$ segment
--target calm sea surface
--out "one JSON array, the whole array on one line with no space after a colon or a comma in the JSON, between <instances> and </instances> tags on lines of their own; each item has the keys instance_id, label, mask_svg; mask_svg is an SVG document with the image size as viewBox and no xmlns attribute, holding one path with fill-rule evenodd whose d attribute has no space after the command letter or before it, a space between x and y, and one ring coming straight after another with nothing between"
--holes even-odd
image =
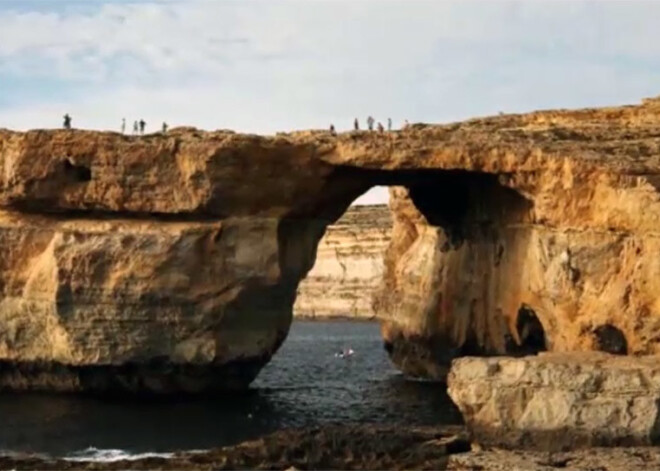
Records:
<instances>
[{"instance_id":1,"label":"calm sea surface","mask_svg":"<svg viewBox=\"0 0 660 471\"><path fill-rule=\"evenodd\" d=\"M354 422L417 425L460 423L460 417L440 384L405 380L391 365L383 348L377 324L347 321L305 322L295 322L285 343L247 392L210 399L150 402L142 402L45 395L0 395L0 450L25 451L61 456L89 456L124 453L167 452L185 449L202 449L235 443L283 428ZM345 348L351 348L356 352L350 357L338 358L335 354Z\"/></svg>"}]
</instances>

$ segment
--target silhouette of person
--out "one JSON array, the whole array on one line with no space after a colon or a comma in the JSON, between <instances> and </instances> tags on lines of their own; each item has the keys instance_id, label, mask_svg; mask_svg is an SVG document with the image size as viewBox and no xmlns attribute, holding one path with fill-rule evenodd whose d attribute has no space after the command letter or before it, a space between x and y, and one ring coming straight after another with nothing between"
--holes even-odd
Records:
<instances>
[{"instance_id":1,"label":"silhouette of person","mask_svg":"<svg viewBox=\"0 0 660 471\"><path fill-rule=\"evenodd\" d=\"M71 116L67 113L68 114L65 114L63 118L64 122L63 123L63 127L66 129L71 129L72 121L72 120Z\"/></svg>"},{"instance_id":2,"label":"silhouette of person","mask_svg":"<svg viewBox=\"0 0 660 471\"><path fill-rule=\"evenodd\" d=\"M122 118L121 129L121 134L124 134L125 132L126 126L126 122L125 118Z\"/></svg>"},{"instance_id":3,"label":"silhouette of person","mask_svg":"<svg viewBox=\"0 0 660 471\"><path fill-rule=\"evenodd\" d=\"M359 131L359 123L357 118L355 118L354 121L354 129L355 131Z\"/></svg>"},{"instance_id":4,"label":"silhouette of person","mask_svg":"<svg viewBox=\"0 0 660 471\"><path fill-rule=\"evenodd\" d=\"M144 135L145 127L146 127L146 123L142 118L139 122L140 135Z\"/></svg>"},{"instance_id":5,"label":"silhouette of person","mask_svg":"<svg viewBox=\"0 0 660 471\"><path fill-rule=\"evenodd\" d=\"M137 135L138 131L138 121L134 121L133 128L133 135Z\"/></svg>"},{"instance_id":6,"label":"silhouette of person","mask_svg":"<svg viewBox=\"0 0 660 471\"><path fill-rule=\"evenodd\" d=\"M382 124L383 123L378 122L377 127L377 129L379 133L383 133L384 132L384 128Z\"/></svg>"},{"instance_id":7,"label":"silhouette of person","mask_svg":"<svg viewBox=\"0 0 660 471\"><path fill-rule=\"evenodd\" d=\"M392 129L392 120L393 119L389 118L388 117L387 124L388 131L391 131Z\"/></svg>"},{"instance_id":8,"label":"silhouette of person","mask_svg":"<svg viewBox=\"0 0 660 471\"><path fill-rule=\"evenodd\" d=\"M371 131L373 131L374 122L375 122L374 118L371 116L370 115L367 119L368 130Z\"/></svg>"},{"instance_id":9,"label":"silhouette of person","mask_svg":"<svg viewBox=\"0 0 660 471\"><path fill-rule=\"evenodd\" d=\"M162 132L163 134L167 133L168 127L167 123L165 122L163 122L162 127Z\"/></svg>"},{"instance_id":10,"label":"silhouette of person","mask_svg":"<svg viewBox=\"0 0 660 471\"><path fill-rule=\"evenodd\" d=\"M330 126L330 132L332 136L336 135L336 131L334 126L332 123Z\"/></svg>"}]
</instances>

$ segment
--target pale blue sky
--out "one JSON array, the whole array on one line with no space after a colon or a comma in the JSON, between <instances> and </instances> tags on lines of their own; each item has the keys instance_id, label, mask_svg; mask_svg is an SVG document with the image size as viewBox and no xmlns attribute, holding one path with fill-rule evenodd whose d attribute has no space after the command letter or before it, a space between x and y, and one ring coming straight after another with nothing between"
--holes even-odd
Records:
<instances>
[{"instance_id":1,"label":"pale blue sky","mask_svg":"<svg viewBox=\"0 0 660 471\"><path fill-rule=\"evenodd\" d=\"M145 119L153 130L162 122L262 133L304 128L325 128L332 122L339 130L350 127L353 118L374 115L378 120L444 122L500 112L516 112L542 108L577 107L638 102L643 97L660 94L660 2L530 1L525 2L377 0L224 1L220 0L120 1L87 0L0 0L0 127L21 129L58 126L65 111L73 115L75 127L118 130L121 119Z\"/></svg>"}]
</instances>

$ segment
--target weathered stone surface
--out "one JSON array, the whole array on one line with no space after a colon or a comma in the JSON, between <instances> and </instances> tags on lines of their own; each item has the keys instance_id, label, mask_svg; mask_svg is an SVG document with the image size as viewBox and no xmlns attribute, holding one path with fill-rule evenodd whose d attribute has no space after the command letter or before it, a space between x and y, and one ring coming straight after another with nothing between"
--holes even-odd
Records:
<instances>
[{"instance_id":1,"label":"weathered stone surface","mask_svg":"<svg viewBox=\"0 0 660 471\"><path fill-rule=\"evenodd\" d=\"M394 221L392 241L386 254L384 284L376 302L385 319L382 333L393 360L403 371L416 376L445 378L452 359L466 355L518 355L542 350L563 351L605 350L615 353L658 354L660 333L659 310L654 281L660 273L660 262L651 255L660 249L658 234L660 211L657 185L660 142L655 131L660 110L656 101L649 101L644 107L552 112L471 121L446 129L450 136L445 149L436 148L420 155L417 166L468 170L439 173L431 180L390 189L390 200ZM614 331L622 340L605 342L601 334Z\"/></svg>"},{"instance_id":2,"label":"weathered stone surface","mask_svg":"<svg viewBox=\"0 0 660 471\"><path fill-rule=\"evenodd\" d=\"M184 129L143 137L74 130L15 132L0 130L0 205L9 254L0 263L2 316L7 319L0 357L6 362L0 382L6 387L59 389L200 390L248 381L287 334L297 285L313 265L318 243L328 225L337 219L357 196L373 185L392 185L393 233L385 259L384 281L374 307L382 318L385 344L396 364L408 374L444 378L452 358L466 355L518 354L540 350L567 351L603 350L632 354L659 354L660 310L657 295L660 261L655 255L660 249L660 103L651 99L640 106L506 115L439 126L418 125L396 133L353 133L303 132L266 137ZM223 228L216 247L173 232L173 227L198 227L212 241L217 227ZM97 367L119 376L111 386L98 379ZM79 226L83 244L66 235L65 225ZM185 378L163 385L151 379L178 375L181 369ZM109 261L97 275L95 257ZM123 245L114 239L131 235L134 241ZM44 218L33 231L31 218Z\"/></svg>"},{"instance_id":3,"label":"weathered stone surface","mask_svg":"<svg viewBox=\"0 0 660 471\"><path fill-rule=\"evenodd\" d=\"M321 318L344 317L354 319L373 319L379 314L373 309L372 298L382 281L384 268L384 254L390 239L391 229L391 216L387 205L368 205L366 206L353 206L335 223L328 227L318 246L315 265L299 286L294 307L294 316L301 318Z\"/></svg>"},{"instance_id":4,"label":"weathered stone surface","mask_svg":"<svg viewBox=\"0 0 660 471\"><path fill-rule=\"evenodd\" d=\"M660 356L635 357L610 355L598 352L583 353L549 353L521 358L506 358L502 357L482 358L469 357L455 360L448 377L449 393L463 415L469 430L478 443L513 448L525 448L547 450L573 449L588 446L647 445L657 444L660 438Z\"/></svg>"},{"instance_id":5,"label":"weathered stone surface","mask_svg":"<svg viewBox=\"0 0 660 471\"><path fill-rule=\"evenodd\" d=\"M277 221L268 219L227 219L221 222L158 222L143 220L66 220L41 216L1 213L0 218L0 270L2 274L0 312L0 389L92 390L97 391L125 390L139 392L199 391L246 387L287 334L290 312L285 302L273 303L253 296L257 285L261 296L268 295L267 287L280 277L277 240ZM273 299L288 297L291 303L295 292L273 287ZM258 309L260 320L241 315L244 309Z\"/></svg>"},{"instance_id":6,"label":"weathered stone surface","mask_svg":"<svg viewBox=\"0 0 660 471\"><path fill-rule=\"evenodd\" d=\"M558 453L500 450L502 449L478 451L449 455L447 471L554 471L559 470L566 471L654 471L660 468L660 449L656 447L633 447L629 448L594 448Z\"/></svg>"}]
</instances>

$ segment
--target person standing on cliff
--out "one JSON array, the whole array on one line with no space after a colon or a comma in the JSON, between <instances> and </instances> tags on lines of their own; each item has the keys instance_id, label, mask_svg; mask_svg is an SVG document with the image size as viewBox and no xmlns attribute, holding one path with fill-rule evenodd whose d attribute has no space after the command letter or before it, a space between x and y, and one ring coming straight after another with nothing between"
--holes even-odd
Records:
<instances>
[{"instance_id":1,"label":"person standing on cliff","mask_svg":"<svg viewBox=\"0 0 660 471\"><path fill-rule=\"evenodd\" d=\"M355 118L354 121L354 129L355 131L359 131L359 122L357 118Z\"/></svg>"},{"instance_id":2,"label":"person standing on cliff","mask_svg":"<svg viewBox=\"0 0 660 471\"><path fill-rule=\"evenodd\" d=\"M371 116L370 115L367 119L368 130L371 131L373 131L374 122L375 122L374 118Z\"/></svg>"},{"instance_id":3,"label":"person standing on cliff","mask_svg":"<svg viewBox=\"0 0 660 471\"><path fill-rule=\"evenodd\" d=\"M139 122L140 135L144 135L145 127L146 127L146 123L142 118Z\"/></svg>"},{"instance_id":4,"label":"person standing on cliff","mask_svg":"<svg viewBox=\"0 0 660 471\"><path fill-rule=\"evenodd\" d=\"M166 122L163 122L162 127L162 133L165 134L167 133L168 127L168 126Z\"/></svg>"},{"instance_id":5,"label":"person standing on cliff","mask_svg":"<svg viewBox=\"0 0 660 471\"><path fill-rule=\"evenodd\" d=\"M133 135L137 135L138 133L138 122L136 121L134 121L133 128Z\"/></svg>"},{"instance_id":6,"label":"person standing on cliff","mask_svg":"<svg viewBox=\"0 0 660 471\"><path fill-rule=\"evenodd\" d=\"M125 134L126 126L126 122L125 118L122 118L121 130L121 134Z\"/></svg>"},{"instance_id":7,"label":"person standing on cliff","mask_svg":"<svg viewBox=\"0 0 660 471\"><path fill-rule=\"evenodd\" d=\"M392 119L390 118L388 118L387 122L387 126L388 132L392 130Z\"/></svg>"},{"instance_id":8,"label":"person standing on cliff","mask_svg":"<svg viewBox=\"0 0 660 471\"><path fill-rule=\"evenodd\" d=\"M384 131L384 127L381 122L378 122L377 127L377 129L379 133L383 133Z\"/></svg>"},{"instance_id":9,"label":"person standing on cliff","mask_svg":"<svg viewBox=\"0 0 660 471\"><path fill-rule=\"evenodd\" d=\"M330 128L330 134L334 136L336 136L336 131L333 123L332 125L331 123Z\"/></svg>"},{"instance_id":10,"label":"person standing on cliff","mask_svg":"<svg viewBox=\"0 0 660 471\"><path fill-rule=\"evenodd\" d=\"M72 120L71 116L67 113L68 114L65 114L63 118L64 122L63 123L63 127L66 129L71 129L72 124Z\"/></svg>"}]
</instances>

